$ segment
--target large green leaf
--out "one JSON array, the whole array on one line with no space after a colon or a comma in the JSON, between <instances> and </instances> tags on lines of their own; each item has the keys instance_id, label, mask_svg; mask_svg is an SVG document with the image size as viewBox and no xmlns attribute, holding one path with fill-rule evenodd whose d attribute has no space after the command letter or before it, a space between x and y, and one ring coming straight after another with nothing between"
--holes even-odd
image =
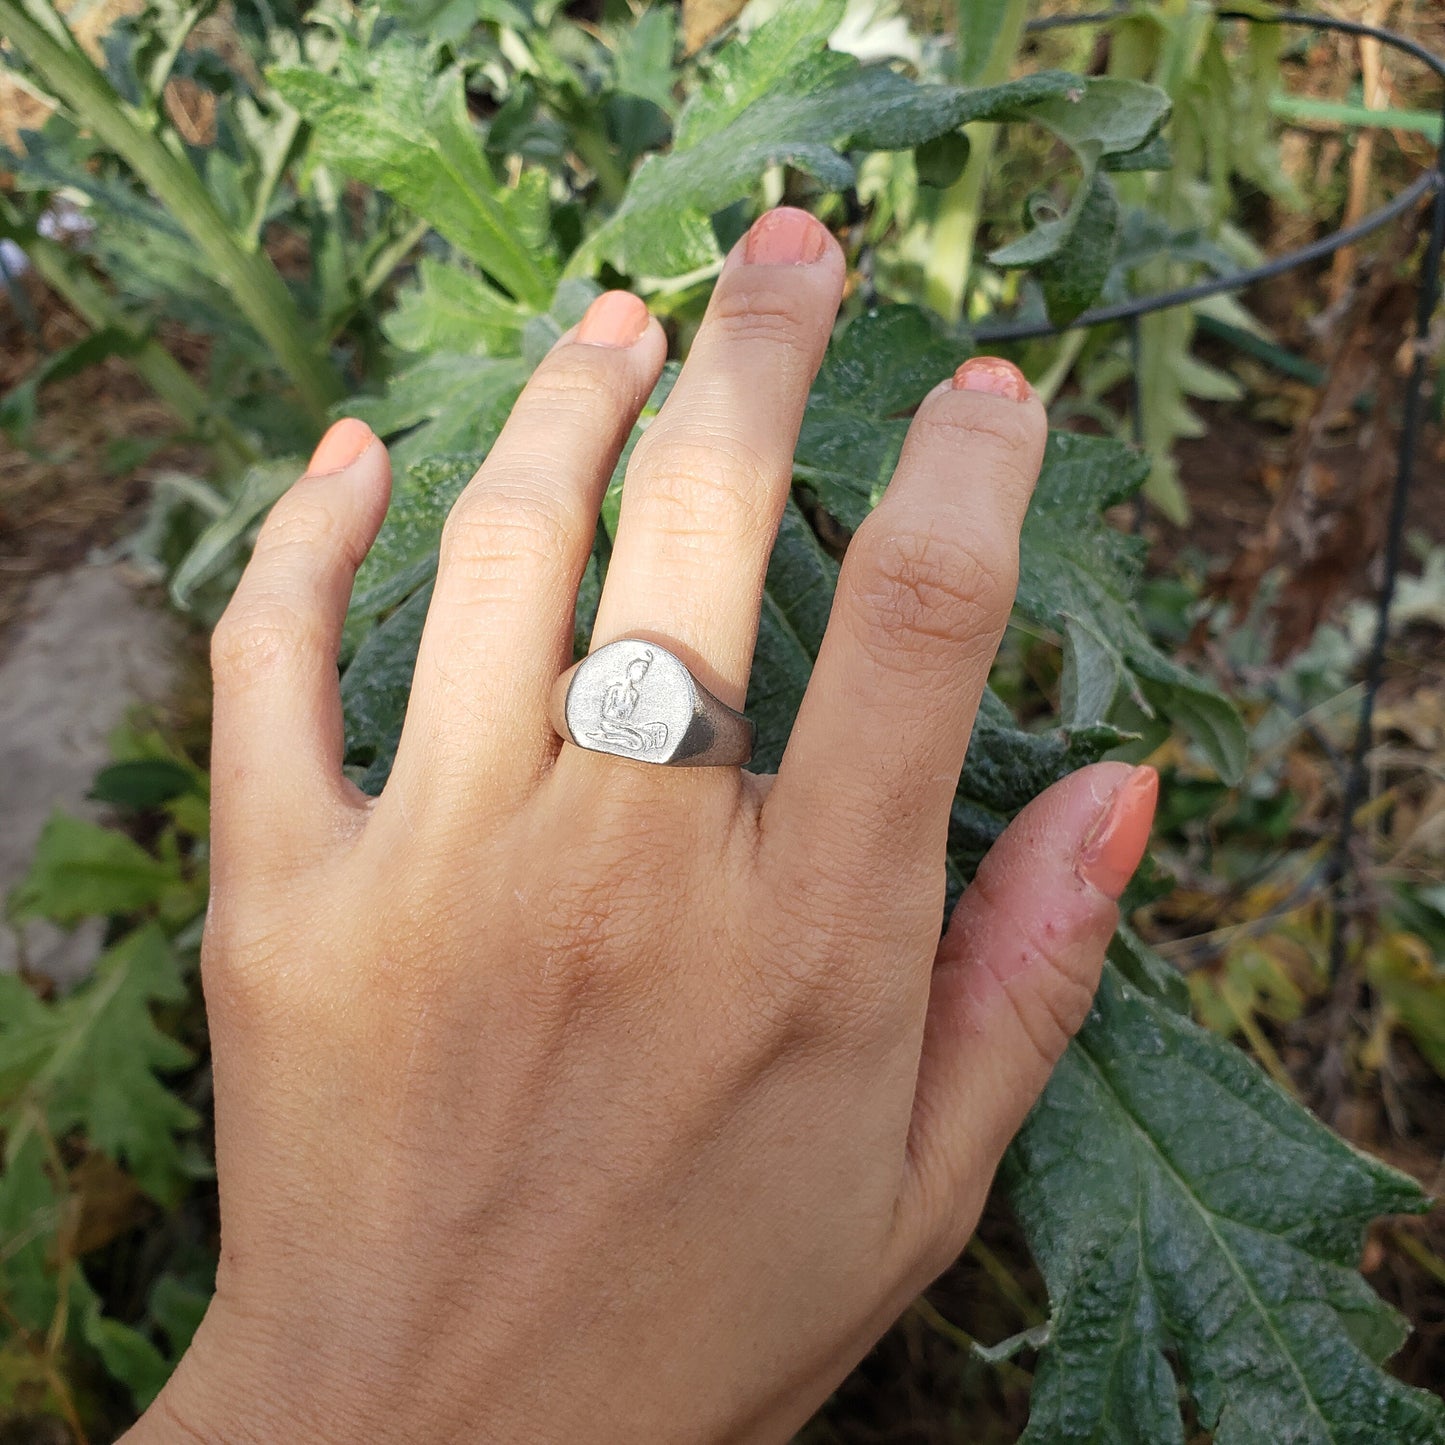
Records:
<instances>
[{"instance_id":1,"label":"large green leaf","mask_svg":"<svg viewBox=\"0 0 1445 1445\"><path fill-rule=\"evenodd\" d=\"M747 37L722 49L706 82L694 94L679 117L672 152L648 157L634 175L621 207L575 255L570 269L592 269L607 261L626 273L665 276L683 274L715 262L719 256L711 215L745 196L766 168L784 162L811 174L831 190L851 186L856 174L844 151L909 149L972 121L1018 117L1039 101L1087 88L1094 83L1059 72L1042 72L1001 86L979 89L917 83L882 65L863 67L851 56L829 50L825 42L844 14L842 0L798 0Z\"/></svg>"},{"instance_id":2,"label":"large green leaf","mask_svg":"<svg viewBox=\"0 0 1445 1445\"><path fill-rule=\"evenodd\" d=\"M1021 542L1018 611L1030 621L1087 639L1094 652L1115 661L1120 679L1148 709L1157 704L1166 715L1188 728L1221 776L1233 782L1242 774L1246 759L1246 737L1238 713L1220 693L1161 653L1144 629L1133 599L1142 576L1142 545L1105 524L1102 513L1137 490L1149 468L1142 455L1108 439L1053 432Z\"/></svg>"},{"instance_id":3,"label":"large green leaf","mask_svg":"<svg viewBox=\"0 0 1445 1445\"><path fill-rule=\"evenodd\" d=\"M0 976L0 1121L12 1156L34 1132L33 1111L39 1111L52 1138L63 1138L71 1129L83 1128L95 1145L131 1170L141 1187L161 1201L172 1199L188 1175L177 1136L197 1126L197 1117L156 1076L189 1064L190 1052L156 1027L151 1006L186 998L171 945L157 925L146 925L126 936L100 959L93 976L68 996L44 1004L17 978Z\"/></svg>"},{"instance_id":4,"label":"large green leaf","mask_svg":"<svg viewBox=\"0 0 1445 1445\"><path fill-rule=\"evenodd\" d=\"M1445 1407L1438 1398L1407 1388L1377 1367L1404 1339L1404 1325L1355 1272L1366 1224L1376 1215L1425 1209L1428 1204L1412 1180L1355 1151L1308 1115L1240 1052L1127 983L1109 967L1091 1016L1009 1154L1004 1179L1048 1284L1053 1306L1051 1336L1036 1376L1028 1445L1102 1441L1162 1445L1185 1440L1171 1358L1216 1445L1419 1445L1445 1440Z\"/></svg>"},{"instance_id":5,"label":"large green leaf","mask_svg":"<svg viewBox=\"0 0 1445 1445\"><path fill-rule=\"evenodd\" d=\"M550 296L552 275L545 179L528 173L516 188L502 185L495 176L468 113L463 74L454 68L438 76L424 46L394 34L371 52L345 51L342 69L334 76L296 67L272 71L273 85L312 124L319 153L341 170L385 192L425 220L520 301L540 309Z\"/></svg>"}]
</instances>

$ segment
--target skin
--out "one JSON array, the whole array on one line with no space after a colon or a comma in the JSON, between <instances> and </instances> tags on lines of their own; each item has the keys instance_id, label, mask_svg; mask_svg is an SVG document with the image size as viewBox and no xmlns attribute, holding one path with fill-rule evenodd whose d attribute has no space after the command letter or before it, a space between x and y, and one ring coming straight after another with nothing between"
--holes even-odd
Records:
<instances>
[{"instance_id":1,"label":"skin","mask_svg":"<svg viewBox=\"0 0 1445 1445\"><path fill-rule=\"evenodd\" d=\"M1118 912L1091 861L1128 767L1106 763L1072 776L1033 803L1003 837L942 935L947 818L976 708L1012 605L1019 530L1044 447L1040 402L939 385L919 408L894 482L849 549L823 650L778 777L646 766L562 745L545 720L549 687L571 661L573 605L608 474L665 357L656 321L630 346L559 340L449 520L404 735L385 794L367 800L343 778L335 654L353 575L387 508L389 459L375 439L347 469L303 478L275 508L215 639L214 890L202 966L214 1055L222 1246L216 1298L180 1370L126 1442L786 1441L970 1236L1000 1157L1088 1007ZM800 418L841 298L845 262L832 238L809 237L818 259L791 265L730 256L681 381L635 452L595 645L638 634L670 647L725 703L743 705L768 553L787 493Z\"/></svg>"}]
</instances>

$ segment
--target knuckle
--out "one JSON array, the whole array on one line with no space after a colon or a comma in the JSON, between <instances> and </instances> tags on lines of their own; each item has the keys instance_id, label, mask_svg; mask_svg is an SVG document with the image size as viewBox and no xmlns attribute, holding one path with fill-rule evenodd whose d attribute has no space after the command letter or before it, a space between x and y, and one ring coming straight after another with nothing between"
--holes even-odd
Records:
<instances>
[{"instance_id":1,"label":"knuckle","mask_svg":"<svg viewBox=\"0 0 1445 1445\"><path fill-rule=\"evenodd\" d=\"M1002 473L1005 481L1031 490L1037 476L1046 429L1039 408L1016 403L980 404L980 398L970 395L962 406L960 394L949 392L934 398L918 412L912 427L912 440L930 450L945 450L970 456L975 467L982 466Z\"/></svg>"},{"instance_id":2,"label":"knuckle","mask_svg":"<svg viewBox=\"0 0 1445 1445\"><path fill-rule=\"evenodd\" d=\"M1011 608L1017 584L1017 543L1011 540L992 542L981 536L967 539L947 533L930 521L919 527L891 526L881 512L866 520L848 549L853 573L853 597L863 623L864 635L883 639L887 643L927 638L957 646L981 635L991 641Z\"/></svg>"},{"instance_id":3,"label":"knuckle","mask_svg":"<svg viewBox=\"0 0 1445 1445\"><path fill-rule=\"evenodd\" d=\"M759 531L771 508L759 504L781 493L784 482L777 469L748 441L726 430L705 431L689 424L688 435L646 433L638 445L628 477L633 490L632 506L643 510L649 527L681 536L748 537Z\"/></svg>"},{"instance_id":4,"label":"knuckle","mask_svg":"<svg viewBox=\"0 0 1445 1445\"><path fill-rule=\"evenodd\" d=\"M221 617L212 634L210 649L212 670L215 677L227 683L242 684L275 671L297 657L310 655L321 647L315 623L283 596L270 595L236 599Z\"/></svg>"},{"instance_id":5,"label":"knuckle","mask_svg":"<svg viewBox=\"0 0 1445 1445\"><path fill-rule=\"evenodd\" d=\"M257 542L257 553L283 553L324 554L343 550L344 540L339 520L334 511L303 483L286 494L275 504L262 527Z\"/></svg>"},{"instance_id":6,"label":"knuckle","mask_svg":"<svg viewBox=\"0 0 1445 1445\"><path fill-rule=\"evenodd\" d=\"M466 491L456 502L443 528L440 546L440 567L478 583L521 568L554 566L557 558L569 551L572 528L555 500L539 490L516 486L479 485Z\"/></svg>"},{"instance_id":7,"label":"knuckle","mask_svg":"<svg viewBox=\"0 0 1445 1445\"><path fill-rule=\"evenodd\" d=\"M737 283L720 287L714 297L709 317L727 341L780 347L790 351L796 347L801 333L807 328L809 320L808 297L776 286L747 285L740 277Z\"/></svg>"},{"instance_id":8,"label":"knuckle","mask_svg":"<svg viewBox=\"0 0 1445 1445\"><path fill-rule=\"evenodd\" d=\"M605 364L612 354L599 347L572 346L563 348L544 362L527 385L526 399L529 404L557 421L588 423L604 410L610 416L618 403L619 380L616 368Z\"/></svg>"}]
</instances>

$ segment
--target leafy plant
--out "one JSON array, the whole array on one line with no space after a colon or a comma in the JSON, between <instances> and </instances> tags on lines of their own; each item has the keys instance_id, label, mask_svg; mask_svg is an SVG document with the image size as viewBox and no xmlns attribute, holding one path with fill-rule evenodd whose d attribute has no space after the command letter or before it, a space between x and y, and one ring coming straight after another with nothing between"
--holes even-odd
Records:
<instances>
[{"instance_id":1,"label":"leafy plant","mask_svg":"<svg viewBox=\"0 0 1445 1445\"><path fill-rule=\"evenodd\" d=\"M770 565L748 709L759 725L759 768L776 765L818 649L837 575L836 545L877 503L918 400L974 349L964 315L981 192L979 135L1008 122L1063 141L1073 192L1067 202L1030 207L1023 232L992 254L992 282L1065 319L1094 302L1151 243L1122 194L1134 176L1165 164L1166 94L1139 79L1042 72L1009 80L1022 6L960 6L962 48L937 73L866 59L830 44L845 18L844 0L792 0L679 68L672 8L608 4L598 27L578 26L556 2L322 5L311 25L238 6L241 38L265 78L186 43L199 11L155 3L110 49L105 80L45 0L0 0L0 30L62 109L14 160L22 221L60 190L121 224L92 231L86 257L115 279L142 249L163 260L113 297L69 256L44 253L57 278L150 351L149 318L170 314L215 335L222 366L203 401L176 388L177 416L224 419L241 459L173 586L179 596L223 595L253 527L298 465L287 458L346 383L364 392L345 404L391 441L398 477L391 511L352 595L343 677L348 765L366 789L382 787L396 746L446 510L489 447L536 361L604 283L631 285L687 340L727 247L762 204L786 195L837 224L859 269L891 251L896 263L877 297L854 295L810 400L788 509ZM1426 1207L1415 1185L1332 1137L1230 1045L1190 1022L1178 974L1125 930L1090 1020L1010 1154L1006 1184L1051 1291L1030 1440L1183 1440L1182 1391L1219 1442L1445 1440L1445 1411L1381 1371L1403 1328L1352 1269L1372 1216ZM198 902L190 855L163 840L151 853L91 829L57 822L11 909L19 916L131 915L96 978L71 998L40 1003L10 984L0 1038L0 1123L7 1136L0 1214L21 1242L2 1267L23 1337L88 1349L143 1402L184 1334L169 1298L153 1299L138 1323L101 1314L73 1250L53 1250L72 1174L63 1150L78 1136L163 1203L186 1175L185 1115L157 1077L181 1062L150 1021L176 1001L177 928ZM1022 727L996 693L986 697L954 808L949 867L955 892L1017 809L1073 767L1132 746L1128 719L1179 725L1202 764L1233 780L1245 766L1245 733L1230 702L1159 649L1140 617L1141 550L1103 517L1144 482L1150 462L1116 440L1055 433L1024 534L1017 620L1058 650L1059 715ZM164 93L179 66L216 96L216 141L197 145L169 131ZM134 1035L113 1112L79 1059L83 1029ZM613 480L579 605L577 647L585 650L623 486L626 453ZM911 292L903 283L913 221L933 251ZM46 1402L75 1416L50 1351ZM309 261L282 267L286 238L305 238ZM638 427L657 413L676 374L670 367Z\"/></svg>"},{"instance_id":2,"label":"leafy plant","mask_svg":"<svg viewBox=\"0 0 1445 1445\"><path fill-rule=\"evenodd\" d=\"M146 1283L146 1304L139 1318L125 1323L106 1313L85 1258L97 1258L153 1207L173 1207L212 1170L195 1137L201 1116L177 1094L176 1074L194 1064L193 1052L177 1040L178 1019L197 1005L191 984L207 887L203 842L207 827L207 777L154 735L128 732L116 739L117 762L97 779L96 793L152 825L155 842L144 849L124 832L58 814L46 825L32 869L7 902L7 917L16 927L38 918L67 927L93 915L109 919L107 945L88 980L67 996L43 999L20 977L0 975L0 1128L5 1146L0 1198L0 1415L44 1411L64 1417L80 1439L88 1383L77 1350L125 1387L136 1410L150 1403L188 1342L208 1301L213 1263L202 1249L180 1251Z\"/></svg>"}]
</instances>

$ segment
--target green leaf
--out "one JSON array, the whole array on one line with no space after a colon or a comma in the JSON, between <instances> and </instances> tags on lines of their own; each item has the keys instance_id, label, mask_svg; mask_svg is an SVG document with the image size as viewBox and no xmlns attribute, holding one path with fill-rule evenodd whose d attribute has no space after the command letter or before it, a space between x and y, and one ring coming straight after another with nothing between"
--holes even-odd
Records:
<instances>
[{"instance_id":1,"label":"green leaf","mask_svg":"<svg viewBox=\"0 0 1445 1445\"><path fill-rule=\"evenodd\" d=\"M369 636L346 671L341 690L344 714L347 757L364 770L358 781L364 792L378 795L389 774L402 731L419 645L432 592L431 583L426 583Z\"/></svg>"},{"instance_id":2,"label":"green leaf","mask_svg":"<svg viewBox=\"0 0 1445 1445\"><path fill-rule=\"evenodd\" d=\"M649 101L669 116L677 110L674 92L677 77L674 62L677 45L677 13L671 6L648 7L638 17L635 25L619 37L612 88L617 93Z\"/></svg>"},{"instance_id":3,"label":"green leaf","mask_svg":"<svg viewBox=\"0 0 1445 1445\"><path fill-rule=\"evenodd\" d=\"M399 295L397 306L384 324L386 336L405 351L498 354L516 354L525 317L515 304L476 274L425 256L420 263L418 284Z\"/></svg>"},{"instance_id":4,"label":"green leaf","mask_svg":"<svg viewBox=\"0 0 1445 1445\"><path fill-rule=\"evenodd\" d=\"M182 880L177 863L153 857L123 833L56 812L43 829L30 870L11 895L6 910L14 922L43 918L67 927L91 916L124 915L139 912L156 904Z\"/></svg>"},{"instance_id":5,"label":"green leaf","mask_svg":"<svg viewBox=\"0 0 1445 1445\"><path fill-rule=\"evenodd\" d=\"M82 1336L99 1356L108 1373L128 1390L137 1413L146 1411L171 1375L173 1365L144 1334L103 1313L101 1301L82 1275L78 1275L74 1286L76 1297L74 1302L80 1316Z\"/></svg>"},{"instance_id":6,"label":"green leaf","mask_svg":"<svg viewBox=\"0 0 1445 1445\"><path fill-rule=\"evenodd\" d=\"M911 306L890 306L858 317L835 338L811 394L798 445L795 475L841 523L853 530L880 499L890 479L908 429L907 414L968 355L969 347L943 337L931 315Z\"/></svg>"},{"instance_id":7,"label":"green leaf","mask_svg":"<svg viewBox=\"0 0 1445 1445\"><path fill-rule=\"evenodd\" d=\"M424 356L392 377L384 396L353 398L347 412L367 422L380 437L391 439L407 434L392 446L392 462L398 469L443 453L483 452L491 447L532 368L519 357L500 358L439 352Z\"/></svg>"},{"instance_id":8,"label":"green leaf","mask_svg":"<svg viewBox=\"0 0 1445 1445\"><path fill-rule=\"evenodd\" d=\"M10 1312L22 1327L41 1337L52 1322L57 1300L57 1286L51 1257L55 1239L65 1220L65 1211L46 1166L45 1144L40 1134L31 1128L24 1136L7 1139L0 1180L0 1294ZM20 1030L27 1020L33 1025L36 1011L44 1008L18 979L0 974L0 1109L6 1108L6 1030Z\"/></svg>"},{"instance_id":9,"label":"green leaf","mask_svg":"<svg viewBox=\"0 0 1445 1445\"><path fill-rule=\"evenodd\" d=\"M34 1125L27 1110L40 1109L53 1139L82 1128L97 1147L129 1168L142 1188L161 1202L173 1202L189 1175L176 1136L197 1127L197 1116L163 1085L158 1075L190 1064L191 1053L157 1027L151 1013L153 1004L182 1002L187 996L170 943L157 925L148 924L126 936L99 960L94 975L72 993L52 1003L40 1003L18 979L0 976L0 1127L6 1130L11 1157L31 1136Z\"/></svg>"},{"instance_id":10,"label":"green leaf","mask_svg":"<svg viewBox=\"0 0 1445 1445\"><path fill-rule=\"evenodd\" d=\"M826 628L839 571L837 562L823 550L796 503L789 500L767 572L758 637L746 709L758 729L752 770L767 773L777 771Z\"/></svg>"},{"instance_id":11,"label":"green leaf","mask_svg":"<svg viewBox=\"0 0 1445 1445\"><path fill-rule=\"evenodd\" d=\"M1122 234L1122 212L1114 189L1104 174L1097 171L1086 185L1067 235L1038 266L1035 275L1042 289L1050 320L1056 325L1067 325L1085 312L1099 297L1112 270Z\"/></svg>"},{"instance_id":12,"label":"green leaf","mask_svg":"<svg viewBox=\"0 0 1445 1445\"><path fill-rule=\"evenodd\" d=\"M1108 657L1135 678L1136 701L1155 705L1188 728L1222 778L1236 782L1247 762L1247 738L1237 712L1221 694L1164 655L1145 632L1133 599L1142 575L1142 554L1136 541L1107 526L1101 513L1136 490L1148 468L1147 460L1131 449L1109 439L1055 432L1049 438L1043 469L1022 533L1017 610L1031 622L1088 639L1095 656L1089 665L1097 670Z\"/></svg>"},{"instance_id":13,"label":"green leaf","mask_svg":"<svg viewBox=\"0 0 1445 1445\"><path fill-rule=\"evenodd\" d=\"M1043 72L1004 85L982 89L918 84L884 66L861 67L853 57L827 49L826 41L845 8L836 0L804 0L789 4L745 39L732 41L717 56L707 81L695 92L679 118L672 152L647 157L633 177L620 208L575 255L569 269L586 271L605 261L630 275L681 275L716 262L720 254L711 224L712 215L746 196L767 167L785 163L808 173L827 189L844 189L856 179L846 150L909 150L975 120L998 119L1026 113L1033 104L1092 84L1060 72Z\"/></svg>"},{"instance_id":14,"label":"green leaf","mask_svg":"<svg viewBox=\"0 0 1445 1445\"><path fill-rule=\"evenodd\" d=\"M1004 32L1012 0L959 0L956 7L957 76L965 83L975 83L985 73Z\"/></svg>"},{"instance_id":15,"label":"green leaf","mask_svg":"<svg viewBox=\"0 0 1445 1445\"><path fill-rule=\"evenodd\" d=\"M1445 1407L1439 1399L1403 1385L1377 1368L1404 1338L1400 1318L1372 1294L1355 1269L1367 1223L1380 1214L1423 1211L1429 1205L1412 1180L1353 1150L1286 1096L1242 1053L1131 986L1109 967L1091 1016L1008 1154L1004 1177L1054 1301L1051 1339L1037 1370L1028 1445L1109 1440L1149 1445L1184 1439L1170 1356L1217 1445L1376 1445L1384 1440L1420 1445L1445 1439Z\"/></svg>"},{"instance_id":16,"label":"green leaf","mask_svg":"<svg viewBox=\"0 0 1445 1445\"><path fill-rule=\"evenodd\" d=\"M385 521L355 579L350 619L372 620L396 606L434 575L440 534L453 502L481 464L482 454L473 452L454 456L442 455L414 464L398 477Z\"/></svg>"},{"instance_id":17,"label":"green leaf","mask_svg":"<svg viewBox=\"0 0 1445 1445\"><path fill-rule=\"evenodd\" d=\"M98 774L88 795L91 799L130 811L153 810L197 788L197 778L190 768L166 759L146 759L112 764Z\"/></svg>"},{"instance_id":18,"label":"green leaf","mask_svg":"<svg viewBox=\"0 0 1445 1445\"><path fill-rule=\"evenodd\" d=\"M1073 149L1084 171L1070 208L1061 217L1044 220L1020 240L990 252L989 262L1004 267L1037 266L1051 321L1066 325L1096 301L1108 278L1118 252L1122 233L1122 213L1114 190L1101 171L1115 157L1133 154L1142 165L1153 165L1156 156L1139 157L1168 117L1171 102L1161 89L1138 81L1103 76L1037 102L1020 115L1050 129Z\"/></svg>"},{"instance_id":19,"label":"green leaf","mask_svg":"<svg viewBox=\"0 0 1445 1445\"><path fill-rule=\"evenodd\" d=\"M267 511L304 472L306 464L303 458L291 457L259 463L246 471L228 508L206 527L171 575L170 596L177 607L188 610L200 589L243 562L248 538Z\"/></svg>"},{"instance_id":20,"label":"green leaf","mask_svg":"<svg viewBox=\"0 0 1445 1445\"><path fill-rule=\"evenodd\" d=\"M424 47L396 34L368 53L345 52L343 72L331 76L300 68L281 68L270 75L275 88L312 124L318 153L340 170L382 190L422 218L524 304L542 308L551 294L552 264L544 177L526 179L513 189L500 184L492 170L468 113L463 73L456 67L438 76Z\"/></svg>"},{"instance_id":21,"label":"green leaf","mask_svg":"<svg viewBox=\"0 0 1445 1445\"><path fill-rule=\"evenodd\" d=\"M1122 660L1117 651L1085 623L1076 618L1066 618L1060 686L1060 710L1063 720L1070 725L1085 725L1108 718L1125 681Z\"/></svg>"}]
</instances>

